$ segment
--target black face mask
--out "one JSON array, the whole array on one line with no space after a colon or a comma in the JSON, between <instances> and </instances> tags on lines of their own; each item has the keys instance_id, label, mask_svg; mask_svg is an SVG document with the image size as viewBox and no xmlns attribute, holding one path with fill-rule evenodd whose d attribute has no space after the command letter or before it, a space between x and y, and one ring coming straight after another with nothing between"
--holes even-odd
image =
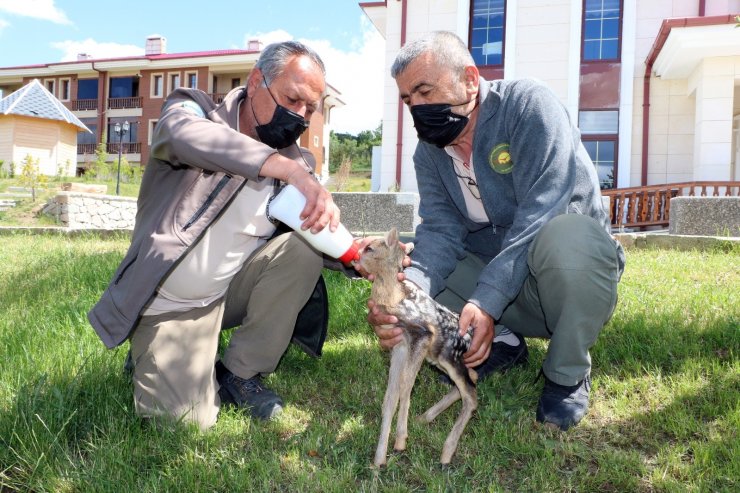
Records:
<instances>
[{"instance_id":1,"label":"black face mask","mask_svg":"<svg viewBox=\"0 0 740 493\"><path fill-rule=\"evenodd\" d=\"M466 126L469 120L467 116L455 114L451 111L453 107L468 104L470 101L455 105L445 103L435 104L422 104L409 107L419 139L434 145L440 148L447 146L457 138Z\"/></svg>"},{"instance_id":2,"label":"black face mask","mask_svg":"<svg viewBox=\"0 0 740 493\"><path fill-rule=\"evenodd\" d=\"M307 128L309 125L302 116L280 105L275 99L265 81L268 92L271 96L276 105L271 121L265 124L260 124L256 126L256 131L261 142L271 147L278 149L287 147L294 143ZM256 122L257 118L252 105L252 110Z\"/></svg>"}]
</instances>

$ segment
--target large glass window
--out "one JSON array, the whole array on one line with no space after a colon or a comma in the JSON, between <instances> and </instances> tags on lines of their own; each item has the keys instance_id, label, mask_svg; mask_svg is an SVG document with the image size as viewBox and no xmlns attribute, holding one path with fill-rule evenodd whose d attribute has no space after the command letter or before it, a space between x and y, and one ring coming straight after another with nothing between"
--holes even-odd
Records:
<instances>
[{"instance_id":1,"label":"large glass window","mask_svg":"<svg viewBox=\"0 0 740 493\"><path fill-rule=\"evenodd\" d=\"M618 128L619 111L615 110L607 110L603 111L579 111L579 128L581 132L584 146L597 170L601 190L614 188L616 184Z\"/></svg>"},{"instance_id":2,"label":"large glass window","mask_svg":"<svg viewBox=\"0 0 740 493\"><path fill-rule=\"evenodd\" d=\"M78 79L77 95L77 99L81 100L92 99L97 99L98 95L98 79Z\"/></svg>"},{"instance_id":3,"label":"large glass window","mask_svg":"<svg viewBox=\"0 0 740 493\"><path fill-rule=\"evenodd\" d=\"M77 132L77 142L78 146L81 144L85 144L93 146L97 145L97 118L84 118L80 121L93 133L83 132Z\"/></svg>"},{"instance_id":4,"label":"large glass window","mask_svg":"<svg viewBox=\"0 0 740 493\"><path fill-rule=\"evenodd\" d=\"M472 4L470 38L470 50L477 65L501 65L503 61L504 22L505 0L473 0Z\"/></svg>"},{"instance_id":5,"label":"large glass window","mask_svg":"<svg viewBox=\"0 0 740 493\"><path fill-rule=\"evenodd\" d=\"M123 146L124 152L126 152L126 144L139 142L138 137L138 122L125 117L113 117L108 119L107 134L108 143L119 143L119 136ZM129 124L129 129L124 136L124 134L118 135L115 131L115 124L118 123L121 125L127 120Z\"/></svg>"},{"instance_id":6,"label":"large glass window","mask_svg":"<svg viewBox=\"0 0 740 493\"><path fill-rule=\"evenodd\" d=\"M615 188L616 140L584 140L583 144L596 167L601 190Z\"/></svg>"},{"instance_id":7,"label":"large glass window","mask_svg":"<svg viewBox=\"0 0 740 493\"><path fill-rule=\"evenodd\" d=\"M621 8L621 0L585 0L584 5L583 55L583 61L606 60L619 60Z\"/></svg>"},{"instance_id":8,"label":"large glass window","mask_svg":"<svg viewBox=\"0 0 740 493\"><path fill-rule=\"evenodd\" d=\"M110 79L109 88L110 98L129 98L138 96L139 77L115 77Z\"/></svg>"}]
</instances>

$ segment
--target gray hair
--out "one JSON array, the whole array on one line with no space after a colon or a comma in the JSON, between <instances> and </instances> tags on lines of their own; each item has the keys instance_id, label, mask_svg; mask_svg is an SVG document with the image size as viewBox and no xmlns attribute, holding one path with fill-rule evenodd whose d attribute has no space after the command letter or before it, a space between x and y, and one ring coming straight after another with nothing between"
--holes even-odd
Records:
<instances>
[{"instance_id":1,"label":"gray hair","mask_svg":"<svg viewBox=\"0 0 740 493\"><path fill-rule=\"evenodd\" d=\"M259 68L265 78L267 84L280 75L291 58L295 56L306 56L318 66L325 77L326 73L324 63L315 51L302 43L295 41L287 41L283 42L275 43L270 44L263 49L257 62L255 68Z\"/></svg>"},{"instance_id":2,"label":"gray hair","mask_svg":"<svg viewBox=\"0 0 740 493\"><path fill-rule=\"evenodd\" d=\"M447 31L434 31L404 45L399 51L391 68L391 76L395 79L415 60L420 56L426 53L431 53L438 64L449 69L452 73L461 73L466 66L476 65L465 43L455 34Z\"/></svg>"}]
</instances>

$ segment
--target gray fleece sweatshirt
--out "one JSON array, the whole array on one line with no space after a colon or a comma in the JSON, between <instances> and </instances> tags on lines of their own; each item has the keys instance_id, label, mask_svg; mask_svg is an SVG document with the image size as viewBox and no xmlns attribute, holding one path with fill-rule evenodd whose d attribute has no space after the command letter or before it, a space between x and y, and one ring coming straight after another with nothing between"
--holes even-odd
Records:
<instances>
[{"instance_id":1,"label":"gray fleece sweatshirt","mask_svg":"<svg viewBox=\"0 0 740 493\"><path fill-rule=\"evenodd\" d=\"M464 198L449 155L444 150L420 141L413 156L420 197L419 213L422 221L417 228L411 267L405 270L406 277L434 297L445 288L445 280L454 269L457 262L471 252L488 262L469 301L480 307L495 319L499 319L506 306L513 301L520 290L528 273L527 258L529 246L542 226L559 214L574 213L592 217L610 231L609 216L603 208L596 170L580 140L580 134L565 108L546 86L535 80L499 80L491 82L480 79L479 111L473 145L473 165L483 205L490 223L475 223L468 218ZM620 265L620 276L624 266L624 252L615 240Z\"/></svg>"}]
</instances>

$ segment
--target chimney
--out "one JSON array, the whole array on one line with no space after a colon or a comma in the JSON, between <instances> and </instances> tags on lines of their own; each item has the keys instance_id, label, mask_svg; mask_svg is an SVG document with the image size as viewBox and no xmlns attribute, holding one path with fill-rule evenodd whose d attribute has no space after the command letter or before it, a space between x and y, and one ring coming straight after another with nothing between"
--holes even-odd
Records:
<instances>
[{"instance_id":1,"label":"chimney","mask_svg":"<svg viewBox=\"0 0 740 493\"><path fill-rule=\"evenodd\" d=\"M92 55L91 55L84 53L79 53L77 56L77 61L91 60L93 58Z\"/></svg>"},{"instance_id":2,"label":"chimney","mask_svg":"<svg viewBox=\"0 0 740 493\"><path fill-rule=\"evenodd\" d=\"M166 53L166 38L158 34L154 34L147 37L146 41L145 52L145 56L154 55L160 55Z\"/></svg>"},{"instance_id":3,"label":"chimney","mask_svg":"<svg viewBox=\"0 0 740 493\"><path fill-rule=\"evenodd\" d=\"M247 47L248 51L261 51L262 49L262 42L258 39L249 39Z\"/></svg>"}]
</instances>

